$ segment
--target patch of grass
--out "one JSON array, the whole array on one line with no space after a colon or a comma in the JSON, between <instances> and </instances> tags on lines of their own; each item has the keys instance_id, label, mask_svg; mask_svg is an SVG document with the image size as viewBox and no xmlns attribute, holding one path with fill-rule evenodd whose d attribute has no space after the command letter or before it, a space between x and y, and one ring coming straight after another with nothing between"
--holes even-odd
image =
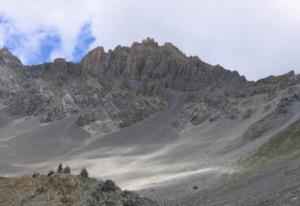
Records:
<instances>
[{"instance_id":1,"label":"patch of grass","mask_svg":"<svg viewBox=\"0 0 300 206\"><path fill-rule=\"evenodd\" d=\"M6 180L8 178L2 177L0 175L0 180Z\"/></svg>"},{"instance_id":2,"label":"patch of grass","mask_svg":"<svg viewBox=\"0 0 300 206\"><path fill-rule=\"evenodd\" d=\"M252 167L256 165L261 166L269 162L270 161L277 160L300 153L300 120L297 120L297 121L281 132L277 135L273 137L266 143L258 149L256 153L252 156L245 160L244 165L247 168Z\"/></svg>"}]
</instances>

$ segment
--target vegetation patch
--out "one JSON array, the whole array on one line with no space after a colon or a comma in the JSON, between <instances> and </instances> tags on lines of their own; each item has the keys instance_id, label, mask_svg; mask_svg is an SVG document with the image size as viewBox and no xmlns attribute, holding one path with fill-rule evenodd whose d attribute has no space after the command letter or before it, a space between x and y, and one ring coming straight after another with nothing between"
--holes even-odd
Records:
<instances>
[{"instance_id":1,"label":"vegetation patch","mask_svg":"<svg viewBox=\"0 0 300 206\"><path fill-rule=\"evenodd\" d=\"M266 126L263 126L263 127L256 129L251 129L246 132L245 137L248 140L254 140L261 137L265 134L270 130L270 127Z\"/></svg>"},{"instance_id":2,"label":"vegetation patch","mask_svg":"<svg viewBox=\"0 0 300 206\"><path fill-rule=\"evenodd\" d=\"M300 120L297 120L296 122L291 125L283 131L277 135L271 138L269 141L259 148L257 152L252 156L245 160L244 165L247 168L251 168L256 165L257 166L261 166L271 161L278 160L293 156L299 153L300 153Z\"/></svg>"}]
</instances>

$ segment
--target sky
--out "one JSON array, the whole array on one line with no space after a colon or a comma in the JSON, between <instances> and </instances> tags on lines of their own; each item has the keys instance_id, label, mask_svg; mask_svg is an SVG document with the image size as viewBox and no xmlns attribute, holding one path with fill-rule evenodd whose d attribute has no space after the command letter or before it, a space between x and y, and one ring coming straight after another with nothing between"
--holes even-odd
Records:
<instances>
[{"instance_id":1,"label":"sky","mask_svg":"<svg viewBox=\"0 0 300 206\"><path fill-rule=\"evenodd\" d=\"M97 46L103 46L105 50L112 49L119 45L129 46L135 41L140 41L147 37L152 37L161 44L165 42L171 42L188 55L197 55L204 61L214 65L219 64L228 69L237 71L251 81L271 75L279 75L293 70L300 74L300 0L294 0L167 0L63 0L0 0L0 47L6 47L14 54L19 57L24 64L28 65L51 61L59 56L70 61L78 62L91 49Z\"/></svg>"}]
</instances>

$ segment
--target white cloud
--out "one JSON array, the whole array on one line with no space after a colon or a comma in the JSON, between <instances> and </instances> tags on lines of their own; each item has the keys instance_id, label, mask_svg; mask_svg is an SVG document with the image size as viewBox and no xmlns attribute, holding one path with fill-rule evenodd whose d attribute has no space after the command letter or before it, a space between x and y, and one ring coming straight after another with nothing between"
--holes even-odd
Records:
<instances>
[{"instance_id":1,"label":"white cloud","mask_svg":"<svg viewBox=\"0 0 300 206\"><path fill-rule=\"evenodd\" d=\"M41 28L46 28L51 33L54 29L61 37L62 45L51 53L51 59L61 56L71 60L76 40L82 26L87 22L91 23L93 34L97 41L91 46L102 45L107 49L114 48L117 44L129 45L134 41L139 41L145 37L149 36L153 37L161 43L168 41L172 42L189 55L197 55L202 59L213 64L220 64L229 69L237 70L251 79L256 79L267 75L283 73L293 69L300 73L300 59L297 55L300 51L300 4L298 0L254 0L250 1L238 0L213 0L209 1L205 0L154 0L150 1L134 0L67 0L63 1L57 0L0 0L0 13L14 20L15 27L27 37L26 46L21 47L19 53L25 61L29 53L36 48L41 38L37 31ZM0 28L0 47L4 38Z\"/></svg>"}]
</instances>

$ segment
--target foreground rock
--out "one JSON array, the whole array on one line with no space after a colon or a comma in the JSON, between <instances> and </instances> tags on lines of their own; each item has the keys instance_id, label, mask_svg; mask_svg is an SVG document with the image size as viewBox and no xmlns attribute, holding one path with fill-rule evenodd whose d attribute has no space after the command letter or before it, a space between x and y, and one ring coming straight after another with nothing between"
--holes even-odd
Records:
<instances>
[{"instance_id":1,"label":"foreground rock","mask_svg":"<svg viewBox=\"0 0 300 206\"><path fill-rule=\"evenodd\" d=\"M0 178L0 206L17 206L21 205L26 206L62 206L66 205L71 206L138 206L156 206L157 204L150 200L139 197L137 194L127 191L122 191L112 180L100 181L89 178L81 178L81 177L69 174L61 174L55 173L50 176L40 175L34 175L34 177L27 176L15 178Z\"/></svg>"}]
</instances>

